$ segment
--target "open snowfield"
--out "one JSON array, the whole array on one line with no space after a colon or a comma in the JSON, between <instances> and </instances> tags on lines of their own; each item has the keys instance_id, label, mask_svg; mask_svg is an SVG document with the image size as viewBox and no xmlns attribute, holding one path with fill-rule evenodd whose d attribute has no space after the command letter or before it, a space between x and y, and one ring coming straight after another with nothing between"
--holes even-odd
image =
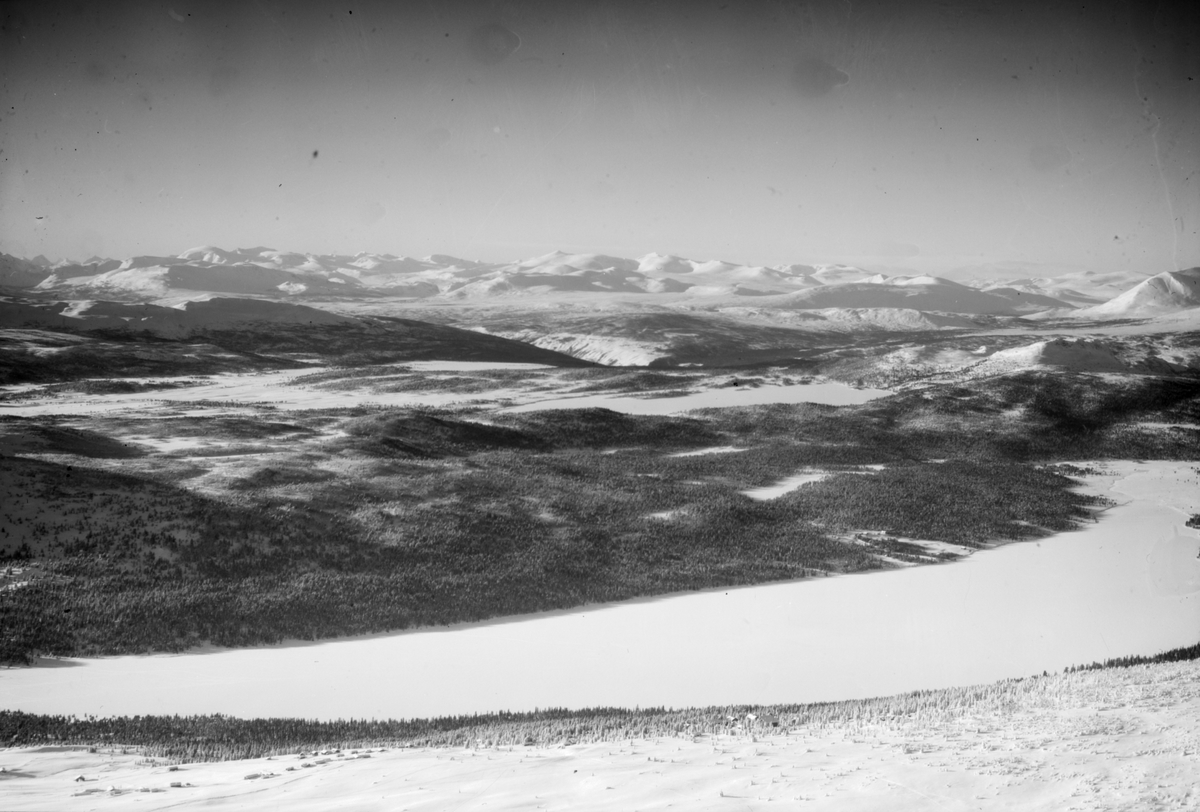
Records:
<instances>
[{"instance_id":1,"label":"open snowfield","mask_svg":"<svg viewBox=\"0 0 1200 812\"><path fill-rule=\"evenodd\" d=\"M950 564L674 595L454 626L330 641L170 654L48 661L42 667L0 670L0 695L9 709L40 713L114 715L224 713L242 717L407 718L554 707L704 706L726 703L781 703L850 699L1025 676L1112 657L1153 653L1194 643L1200 624L1200 533L1183 523L1200 509L1200 472L1194 462L1105 463L1106 473L1087 478L1091 488L1119 503L1082 530L982 551Z\"/></svg>"},{"instance_id":2,"label":"open snowfield","mask_svg":"<svg viewBox=\"0 0 1200 812\"><path fill-rule=\"evenodd\" d=\"M1068 810L1197 809L1200 805L1196 766L1200 745L1200 663L1187 662L1039 677L986 689L956 705L930 700L928 711L864 724L748 730L743 735L626 741L545 748L449 749L380 749L180 766L177 771L128 753L54 747L0 750L2 807L17 812L76 810L238 809L243 810L529 810L757 810L761 809L850 810Z\"/></svg>"},{"instance_id":3,"label":"open snowfield","mask_svg":"<svg viewBox=\"0 0 1200 812\"><path fill-rule=\"evenodd\" d=\"M864 403L890 393L886 390L863 388L859 389L840 383L833 382L747 388L733 387L703 391L676 397L647 398L595 395L540 400L511 407L506 411L517 412L564 408L571 409L601 407L629 414L650 415L672 414L699 408L718 408L783 403L815 403L829 405L846 405Z\"/></svg>"}]
</instances>

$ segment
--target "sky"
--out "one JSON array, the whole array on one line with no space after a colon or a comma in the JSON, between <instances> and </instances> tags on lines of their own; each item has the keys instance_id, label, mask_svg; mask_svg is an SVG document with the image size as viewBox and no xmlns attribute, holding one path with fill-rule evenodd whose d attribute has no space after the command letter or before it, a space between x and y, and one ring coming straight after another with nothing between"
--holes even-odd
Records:
<instances>
[{"instance_id":1,"label":"sky","mask_svg":"<svg viewBox=\"0 0 1200 812\"><path fill-rule=\"evenodd\" d=\"M500 262L559 250L635 256L656 252L757 264L842 261L923 269L1004 261L1055 268L1156 271L1200 265L1200 6L1186 3L989 0L763 0L404 2L19 2L0 2L0 252L61 258L175 254L200 244L332 253L444 254Z\"/></svg>"}]
</instances>

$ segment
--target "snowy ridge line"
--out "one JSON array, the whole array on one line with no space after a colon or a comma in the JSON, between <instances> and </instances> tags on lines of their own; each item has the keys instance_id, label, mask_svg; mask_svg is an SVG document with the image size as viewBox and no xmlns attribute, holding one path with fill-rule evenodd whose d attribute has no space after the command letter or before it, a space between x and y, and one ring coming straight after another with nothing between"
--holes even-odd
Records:
<instances>
[{"instance_id":1,"label":"snowy ridge line","mask_svg":"<svg viewBox=\"0 0 1200 812\"><path fill-rule=\"evenodd\" d=\"M203 245L174 256L138 256L119 260L94 257L85 262L40 263L0 254L0 285L75 298L136 297L144 301L204 297L215 292L286 299L357 296L467 303L476 300L613 296L690 301L717 300L785 310L862 309L890 308L974 315L1022 315L1046 312L1094 319L1141 317L1200 305L1196 287L1200 270L1173 271L1149 278L1140 273L1106 274L1072 271L1056 277L1026 277L1009 282L993 279L958 281L927 274L887 274L847 265L795 263L761 267L717 260L702 261L653 253L632 259L596 253L553 253L514 262L483 262L435 254L421 259L387 254L322 255L281 251L263 247L228 250Z\"/></svg>"}]
</instances>

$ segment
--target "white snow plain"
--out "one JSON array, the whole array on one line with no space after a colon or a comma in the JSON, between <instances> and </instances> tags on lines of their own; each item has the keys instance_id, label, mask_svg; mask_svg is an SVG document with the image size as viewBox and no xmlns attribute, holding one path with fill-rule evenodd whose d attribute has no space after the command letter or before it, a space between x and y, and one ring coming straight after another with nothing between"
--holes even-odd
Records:
<instances>
[{"instance_id":1,"label":"white snow plain","mask_svg":"<svg viewBox=\"0 0 1200 812\"><path fill-rule=\"evenodd\" d=\"M745 730L741 734L595 743L553 747L358 750L306 761L294 755L182 766L175 772L134 752L58 747L0 749L5 808L24 811L173 809L320 812L333 809L425 812L534 809L606 812L629 810L749 810L802 809L816 812L961 810L1043 812L1071 810L1195 809L1200 801L1196 780L1196 754L1200 749L1200 663L1187 662L1040 677L981 689L950 708L932 701L922 712L830 725Z\"/></svg>"},{"instance_id":2,"label":"white snow plain","mask_svg":"<svg viewBox=\"0 0 1200 812\"><path fill-rule=\"evenodd\" d=\"M704 408L720 408L781 403L814 403L828 405L845 405L860 404L892 393L888 390L852 387L841 383L823 383L749 387L726 387L670 397L644 397L601 395L590 395L547 399L525 403L504 409L509 412L522 412L552 409L605 408L628 414L645 415L664 415Z\"/></svg>"}]
</instances>

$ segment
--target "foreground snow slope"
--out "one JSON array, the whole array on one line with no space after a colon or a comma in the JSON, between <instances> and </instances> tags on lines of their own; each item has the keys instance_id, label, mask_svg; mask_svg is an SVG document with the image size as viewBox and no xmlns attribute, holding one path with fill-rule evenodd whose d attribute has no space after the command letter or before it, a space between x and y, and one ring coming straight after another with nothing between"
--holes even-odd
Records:
<instances>
[{"instance_id":1,"label":"foreground snow slope","mask_svg":"<svg viewBox=\"0 0 1200 812\"><path fill-rule=\"evenodd\" d=\"M176 771L115 748L99 752L57 747L0 750L5 809L19 810L235 809L244 810L471 810L480 809L613 810L757 810L761 809L850 810L1042 810L1193 809L1200 805L1200 789L1194 780L1200 743L1200 663L1190 662L1048 676L988 686L975 692L930 692L927 709L905 717L865 714L857 721L825 726L746 729L741 735L628 741L542 748L458 749L387 749L182 766Z\"/></svg>"}]
</instances>

